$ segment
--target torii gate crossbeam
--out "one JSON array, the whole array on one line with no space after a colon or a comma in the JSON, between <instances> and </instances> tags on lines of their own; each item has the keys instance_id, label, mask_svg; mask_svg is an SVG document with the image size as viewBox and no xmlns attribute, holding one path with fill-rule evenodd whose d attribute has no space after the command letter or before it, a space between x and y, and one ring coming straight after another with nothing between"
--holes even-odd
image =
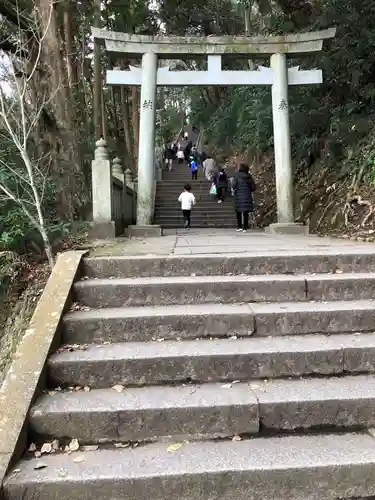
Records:
<instances>
[{"instance_id":1,"label":"torii gate crossbeam","mask_svg":"<svg viewBox=\"0 0 375 500\"><path fill-rule=\"evenodd\" d=\"M272 89L272 99L278 224L273 225L276 232L294 225L294 217L292 183L292 165L289 124L288 85L317 84L322 82L322 72L318 70L301 70L297 67L288 68L286 54L301 54L322 50L323 40L335 37L335 27L323 31L271 37L179 37L133 35L113 32L92 28L94 38L104 40L107 51L135 56L142 55L142 68L132 67L128 71L114 70L107 71L107 83L113 85L141 85L140 131L139 136L137 226L146 226L152 224L153 202L155 118L156 85L165 86L217 85L270 85ZM223 71L221 58L224 54L233 56L270 56L270 67L259 67L257 71ZM158 68L158 57L165 59L184 59L207 54L207 71L170 71L168 67Z\"/></svg>"}]
</instances>

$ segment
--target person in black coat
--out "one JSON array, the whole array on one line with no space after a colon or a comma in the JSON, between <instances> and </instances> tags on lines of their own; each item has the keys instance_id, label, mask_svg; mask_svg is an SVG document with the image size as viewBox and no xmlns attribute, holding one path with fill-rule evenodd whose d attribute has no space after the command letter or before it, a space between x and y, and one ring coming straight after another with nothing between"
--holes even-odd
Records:
<instances>
[{"instance_id":1,"label":"person in black coat","mask_svg":"<svg viewBox=\"0 0 375 500\"><path fill-rule=\"evenodd\" d=\"M222 203L227 192L228 188L228 179L226 171L221 167L219 170L214 173L213 178L213 183L215 184L217 193L218 203Z\"/></svg>"},{"instance_id":2,"label":"person in black coat","mask_svg":"<svg viewBox=\"0 0 375 500\"><path fill-rule=\"evenodd\" d=\"M237 218L237 231L241 231L246 232L249 225L249 213L253 211L253 198L252 193L256 190L256 186L254 180L249 172L249 168L248 165L241 163L238 171L232 183L232 188L235 201L235 207Z\"/></svg>"}]
</instances>

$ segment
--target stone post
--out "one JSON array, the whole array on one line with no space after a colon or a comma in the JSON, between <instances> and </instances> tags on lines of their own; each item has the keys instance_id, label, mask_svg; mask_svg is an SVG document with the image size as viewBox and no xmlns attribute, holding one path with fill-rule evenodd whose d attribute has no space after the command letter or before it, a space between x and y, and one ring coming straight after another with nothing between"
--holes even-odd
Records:
<instances>
[{"instance_id":1,"label":"stone post","mask_svg":"<svg viewBox=\"0 0 375 500\"><path fill-rule=\"evenodd\" d=\"M102 138L96 142L95 158L92 162L92 199L93 221L95 223L111 223L112 217L112 179L111 164L108 157L107 144Z\"/></svg>"},{"instance_id":2,"label":"stone post","mask_svg":"<svg viewBox=\"0 0 375 500\"><path fill-rule=\"evenodd\" d=\"M154 173L155 124L156 92L157 70L157 54L149 52L143 55L142 60L142 78L140 110L139 152L138 157L138 190L137 213L137 226L148 226L152 224L153 205Z\"/></svg>"},{"instance_id":3,"label":"stone post","mask_svg":"<svg viewBox=\"0 0 375 500\"><path fill-rule=\"evenodd\" d=\"M123 170L122 163L121 159L119 157L115 157L113 160L112 173L112 175L122 182L124 185L124 174Z\"/></svg>"},{"instance_id":4,"label":"stone post","mask_svg":"<svg viewBox=\"0 0 375 500\"><path fill-rule=\"evenodd\" d=\"M292 168L288 102L288 72L286 59L286 55L282 53L278 53L271 56L271 67L273 71L272 100L273 120L275 159L276 191L277 203L277 211L278 223L294 223L293 202Z\"/></svg>"}]
</instances>

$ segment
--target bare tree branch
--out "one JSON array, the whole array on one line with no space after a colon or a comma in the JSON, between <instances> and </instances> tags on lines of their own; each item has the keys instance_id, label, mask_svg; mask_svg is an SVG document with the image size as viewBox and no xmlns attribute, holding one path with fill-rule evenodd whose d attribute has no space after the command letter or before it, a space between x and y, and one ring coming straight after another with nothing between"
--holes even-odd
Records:
<instances>
[{"instance_id":1,"label":"bare tree branch","mask_svg":"<svg viewBox=\"0 0 375 500\"><path fill-rule=\"evenodd\" d=\"M57 88L48 97L45 93L39 105L32 107L30 101L30 86L38 69L44 41L53 15L53 0L50 0L50 10L47 24L43 33L39 32L38 23L30 17L27 22L27 33L24 28L24 15L19 6L19 0L15 0L14 15L17 20L18 32L18 49L8 58L7 65L3 64L8 78L7 93L6 95L4 89L5 80L0 81L0 126L2 130L1 134L6 136L16 149L22 162L20 166L14 166L5 160L0 160L0 165L10 174L9 179L16 181L13 189L4 181L0 182L0 191L10 200L19 206L35 228L40 232L50 266L53 267L53 256L42 208L42 202L47 181L47 177L40 168L42 157L34 158L30 148L29 139L40 120L41 114L50 101L56 96ZM27 50L30 45L34 50ZM26 58L20 55L28 54Z\"/></svg>"}]
</instances>

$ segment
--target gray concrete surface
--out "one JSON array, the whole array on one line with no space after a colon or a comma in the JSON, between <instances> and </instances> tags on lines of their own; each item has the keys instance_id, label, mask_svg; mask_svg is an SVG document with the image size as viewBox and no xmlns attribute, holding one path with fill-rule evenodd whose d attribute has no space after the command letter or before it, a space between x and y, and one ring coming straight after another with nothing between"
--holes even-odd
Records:
<instances>
[{"instance_id":1,"label":"gray concrete surface","mask_svg":"<svg viewBox=\"0 0 375 500\"><path fill-rule=\"evenodd\" d=\"M309 375L313 374L324 375L341 374L345 372L375 372L375 333L358 335L346 334L330 336L320 335L306 335L268 338L222 339L191 341L135 342L99 345L89 345L86 350L68 350L54 354L49 360L48 366L51 379L56 386L64 385L98 388L104 388L119 384L132 386L168 383L232 381Z\"/></svg>"},{"instance_id":2,"label":"gray concrete surface","mask_svg":"<svg viewBox=\"0 0 375 500\"><path fill-rule=\"evenodd\" d=\"M40 434L62 438L66 436L78 436L80 442L133 441L147 441L172 435L175 440L188 439L194 436L216 438L236 435L242 432L251 434L259 431L258 401L247 384L235 384L230 390L223 389L220 384L204 384L200 385L161 386L137 388L127 388L121 393L112 388L92 390L88 392L71 392L59 393L53 396L45 395L31 408L30 423L33 430Z\"/></svg>"},{"instance_id":3,"label":"gray concrete surface","mask_svg":"<svg viewBox=\"0 0 375 500\"><path fill-rule=\"evenodd\" d=\"M343 239L326 237L297 235L286 235L268 234L263 231L252 230L245 233L239 233L232 229L202 229L187 230L183 229L171 230L165 230L163 238L119 238L112 240L97 240L93 242L94 247L90 254L92 256L149 255L182 255L240 253L256 253L267 251L274 251L287 250L296 252L301 251L329 249L333 247L348 248L366 248L375 252L375 243L360 243Z\"/></svg>"},{"instance_id":4,"label":"gray concrete surface","mask_svg":"<svg viewBox=\"0 0 375 500\"><path fill-rule=\"evenodd\" d=\"M151 307L117 308L105 308L86 311L79 311L67 314L64 318L64 343L91 343L137 341L149 341L155 338L175 339L178 337L182 339L211 337L246 336L252 335L254 331L254 318L250 306L246 304L208 304L178 305Z\"/></svg>"},{"instance_id":5,"label":"gray concrete surface","mask_svg":"<svg viewBox=\"0 0 375 500\"><path fill-rule=\"evenodd\" d=\"M170 498L185 500L195 500L205 498L251 500L333 500L375 496L375 440L367 434L345 434L343 435L297 436L236 442L209 442L185 443L175 452L168 452L168 443L158 443L132 449L106 449L83 453L63 454L44 456L42 462L46 466L35 471L35 461L24 461L17 466L16 473L8 477L4 488L7 499L38 500L93 500L104 500L125 498L163 500Z\"/></svg>"}]
</instances>

